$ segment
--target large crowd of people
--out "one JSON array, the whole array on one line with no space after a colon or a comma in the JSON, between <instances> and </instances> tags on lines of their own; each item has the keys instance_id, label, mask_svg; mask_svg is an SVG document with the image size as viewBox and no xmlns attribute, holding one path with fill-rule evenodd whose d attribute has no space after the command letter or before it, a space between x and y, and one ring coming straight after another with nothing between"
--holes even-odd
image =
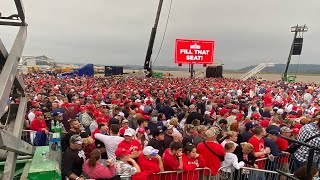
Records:
<instances>
[{"instance_id":1,"label":"large crowd of people","mask_svg":"<svg viewBox=\"0 0 320 180\"><path fill-rule=\"evenodd\" d=\"M74 180L81 180L85 178L100 179L116 179L120 176L125 176L132 179L161 179L156 173L166 171L183 171L178 174L166 174L165 179L197 179L201 176L210 176L217 177L223 172L230 174L238 171L237 176L244 176L239 169L245 167L250 167L258 169L266 169L266 159L278 158L277 167L284 172L293 173L300 179L304 178L303 174L306 170L309 148L305 146L299 146L285 137L308 143L320 147L320 88L319 84L309 82L303 83L290 83L278 81L257 81L253 80L243 81L237 79L219 78L154 78L132 77L70 77L58 78L54 75L44 74L28 74L23 76L27 88L28 108L25 118L25 128L36 131L36 142L38 146L46 145L46 135L52 130L52 126L59 125L63 130L64 135L61 140L62 158L62 176ZM266 179L265 174L257 170L254 174L254 179ZM319 163L320 151L315 151L313 162L315 166ZM194 169L207 167L211 170L200 173ZM311 175L318 177L316 169ZM288 166L292 160L294 166ZM19 99L11 99L17 103Z\"/></svg>"}]
</instances>

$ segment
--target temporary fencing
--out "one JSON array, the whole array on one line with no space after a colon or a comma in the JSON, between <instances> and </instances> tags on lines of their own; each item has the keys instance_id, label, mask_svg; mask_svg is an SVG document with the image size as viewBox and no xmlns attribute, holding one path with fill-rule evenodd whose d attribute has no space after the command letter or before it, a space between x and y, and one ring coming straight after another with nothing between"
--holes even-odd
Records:
<instances>
[{"instance_id":1,"label":"temporary fencing","mask_svg":"<svg viewBox=\"0 0 320 180\"><path fill-rule=\"evenodd\" d=\"M293 160L291 156L292 155L284 155L286 156L277 157L269 156L269 158L265 158L256 160L256 164L262 164L264 168L256 169L258 168L248 167L244 167L238 170L232 167L221 167L219 170L219 174L213 179L216 180L248 180L253 180L257 179L262 180L286 180L287 178L283 175L279 174L276 170L280 170L284 172L289 175L292 175L293 171Z\"/></svg>"},{"instance_id":2,"label":"temporary fencing","mask_svg":"<svg viewBox=\"0 0 320 180\"><path fill-rule=\"evenodd\" d=\"M264 164L264 168L260 169L252 167L243 167L238 170L232 167L221 167L217 175L211 177L211 172L209 168L199 168L194 171L166 171L148 175L148 180L208 180L258 180L256 179L263 180L286 180L287 178L283 174L279 174L276 170L280 170L284 172L289 175L293 175L293 160L291 155L286 155L279 157L275 157L269 156L271 157L256 160L256 164L260 163ZM121 180L126 180L131 179L129 176L121 176Z\"/></svg>"},{"instance_id":3,"label":"temporary fencing","mask_svg":"<svg viewBox=\"0 0 320 180\"><path fill-rule=\"evenodd\" d=\"M192 171L165 171L157 173L155 173L147 175L147 180L209 180L211 176L211 170L208 168L198 168ZM129 180L132 178L129 176L120 176L121 180Z\"/></svg>"},{"instance_id":4,"label":"temporary fencing","mask_svg":"<svg viewBox=\"0 0 320 180\"><path fill-rule=\"evenodd\" d=\"M26 142L32 145L35 145L35 141L34 140L36 135L36 131L30 130L23 130L21 135L21 139Z\"/></svg>"}]
</instances>

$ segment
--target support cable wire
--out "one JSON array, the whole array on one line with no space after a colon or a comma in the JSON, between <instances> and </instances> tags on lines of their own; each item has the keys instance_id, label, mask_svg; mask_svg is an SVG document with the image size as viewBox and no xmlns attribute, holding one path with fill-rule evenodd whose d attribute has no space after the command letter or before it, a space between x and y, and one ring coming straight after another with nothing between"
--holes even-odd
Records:
<instances>
[{"instance_id":1,"label":"support cable wire","mask_svg":"<svg viewBox=\"0 0 320 180\"><path fill-rule=\"evenodd\" d=\"M172 6L173 0L171 0L170 3L169 9L166 22L165 28L162 39L160 46L155 59L152 64L152 67L156 62L162 49L162 46L165 38L168 25L168 24L170 17Z\"/></svg>"}]
</instances>

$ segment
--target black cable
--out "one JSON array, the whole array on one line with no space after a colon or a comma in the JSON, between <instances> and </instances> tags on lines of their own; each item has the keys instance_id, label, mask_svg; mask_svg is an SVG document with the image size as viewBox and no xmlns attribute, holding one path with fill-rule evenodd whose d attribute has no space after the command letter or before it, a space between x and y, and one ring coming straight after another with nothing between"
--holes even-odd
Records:
<instances>
[{"instance_id":1,"label":"black cable","mask_svg":"<svg viewBox=\"0 0 320 180\"><path fill-rule=\"evenodd\" d=\"M161 51L162 47L166 34L168 24L171 12L171 11L173 0L171 0L169 8L169 10L167 18L164 32L160 46L158 52L154 61L152 65L153 66L157 60Z\"/></svg>"}]
</instances>

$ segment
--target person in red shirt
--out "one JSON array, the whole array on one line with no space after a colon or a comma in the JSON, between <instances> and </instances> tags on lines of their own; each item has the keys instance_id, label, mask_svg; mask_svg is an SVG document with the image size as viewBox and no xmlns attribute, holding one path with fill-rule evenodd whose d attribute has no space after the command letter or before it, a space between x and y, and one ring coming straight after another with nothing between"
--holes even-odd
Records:
<instances>
[{"instance_id":1,"label":"person in red shirt","mask_svg":"<svg viewBox=\"0 0 320 180\"><path fill-rule=\"evenodd\" d=\"M284 172L289 173L289 163L288 165L289 159L289 155L287 155L285 156L279 157L279 169ZM279 150L284 151L288 150L289 144L287 140L282 138L283 137L278 137L276 141L277 147L278 145ZM282 136L284 136L290 138L292 130L290 128L286 127L282 127L280 130ZM282 180L286 179L286 177L282 176L279 178Z\"/></svg>"},{"instance_id":2,"label":"person in red shirt","mask_svg":"<svg viewBox=\"0 0 320 180\"><path fill-rule=\"evenodd\" d=\"M158 180L160 179L160 175L153 175L153 173L163 172L164 170L163 163L161 158L158 154L159 151L151 146L148 146L143 149L143 153L141 153L139 157L137 162L141 169L141 173L142 172L147 176L144 176L145 178L141 178L141 180L147 179L150 180Z\"/></svg>"},{"instance_id":3,"label":"person in red shirt","mask_svg":"<svg viewBox=\"0 0 320 180\"><path fill-rule=\"evenodd\" d=\"M181 170L183 169L182 154L182 147L183 149L182 143L178 142L173 142L168 146L171 148L167 148L164 152L162 157L163 161L164 169L166 171L172 171ZM165 174L165 179L177 179L177 177L176 173Z\"/></svg>"},{"instance_id":4,"label":"person in red shirt","mask_svg":"<svg viewBox=\"0 0 320 180\"><path fill-rule=\"evenodd\" d=\"M206 159L205 166L211 169L212 176L215 176L217 173L220 167L220 158L216 155L224 156L225 154L225 152L223 146L216 141L216 138L219 133L217 129L213 128L211 128L207 130L205 134L206 135L206 139L205 142L202 142L198 144L197 149L198 153L200 154ZM210 174L206 170L205 174L206 176ZM215 152L218 155L213 154L211 151L211 150Z\"/></svg>"},{"instance_id":5,"label":"person in red shirt","mask_svg":"<svg viewBox=\"0 0 320 180\"><path fill-rule=\"evenodd\" d=\"M197 167L198 168L204 168L206 163L202 155L198 154L197 151L196 146L191 143L187 143L184 149L184 152L182 156L183 166L183 167L182 180L198 180L199 178L199 171L195 171Z\"/></svg>"},{"instance_id":6,"label":"person in red shirt","mask_svg":"<svg viewBox=\"0 0 320 180\"><path fill-rule=\"evenodd\" d=\"M140 142L132 138L134 137L135 131L132 129L126 129L124 135L124 139L123 141L119 143L118 148L122 148L126 150L129 150L131 154L130 157L133 158L138 158L140 155L142 151L142 148Z\"/></svg>"},{"instance_id":7,"label":"person in red shirt","mask_svg":"<svg viewBox=\"0 0 320 180\"><path fill-rule=\"evenodd\" d=\"M270 154L270 148L265 148L264 144L264 140L263 137L265 136L266 132L264 128L260 127L256 127L254 130L254 135L249 139L248 143L252 144L253 146L253 153L257 160L260 159L264 158L266 154L267 155ZM258 179L264 180L265 178L264 173L258 172L257 173L255 177ZM255 164L257 164L259 169L264 169L264 161L260 161Z\"/></svg>"},{"instance_id":8,"label":"person in red shirt","mask_svg":"<svg viewBox=\"0 0 320 180\"><path fill-rule=\"evenodd\" d=\"M31 123L30 125L30 129L34 131L36 131L36 136L35 141L37 146L45 146L46 144L47 135L49 131L48 132L48 128L44 120L44 116L42 112L40 111L36 111L35 113L35 117Z\"/></svg>"}]
</instances>

